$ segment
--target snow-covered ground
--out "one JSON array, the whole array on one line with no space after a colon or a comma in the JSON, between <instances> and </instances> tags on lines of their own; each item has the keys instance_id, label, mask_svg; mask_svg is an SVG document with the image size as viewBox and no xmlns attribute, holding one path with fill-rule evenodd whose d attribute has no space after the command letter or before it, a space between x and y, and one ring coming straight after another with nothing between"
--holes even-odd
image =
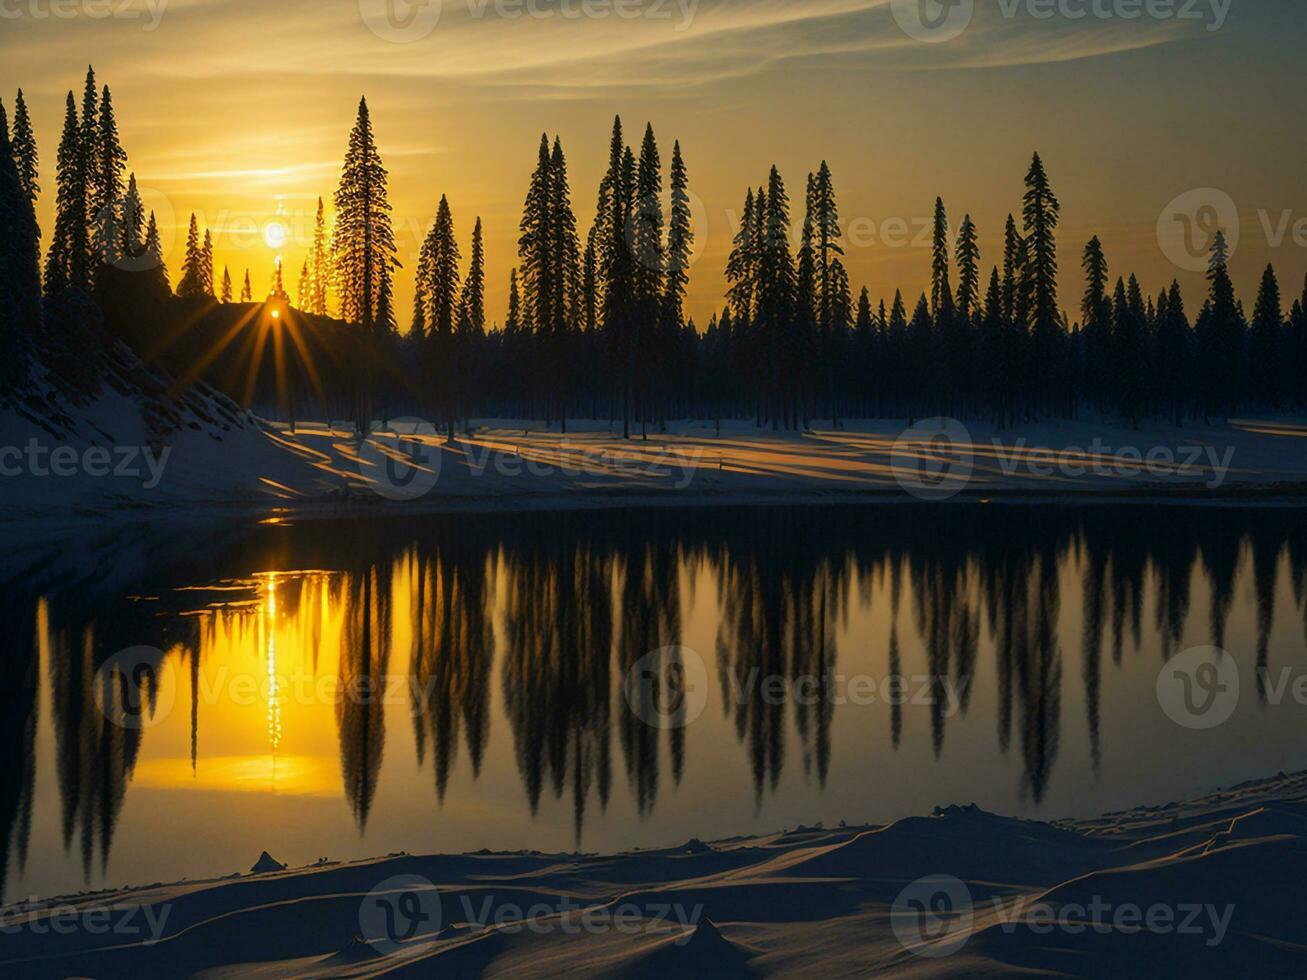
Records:
<instances>
[{"instance_id":1,"label":"snow-covered ground","mask_svg":"<svg viewBox=\"0 0 1307 980\"><path fill-rule=\"evenodd\" d=\"M729 977L767 975L976 977L1012 975L1146 977L1302 976L1307 954L1303 880L1307 872L1307 774L1281 775L1195 800L1057 824L1018 821L962 805L880 827L800 828L768 836L606 856L527 852L420 857L400 854L354 864L322 860L307 868L283 869L266 853L226 878L37 901L0 909L0 974L33 978L76 976L330 977L427 976Z\"/></svg>"},{"instance_id":2,"label":"snow-covered ground","mask_svg":"<svg viewBox=\"0 0 1307 980\"><path fill-rule=\"evenodd\" d=\"M1137 430L1110 422L1038 423L1000 430L988 423L902 420L817 422L801 433L780 432L740 422L676 422L663 431L624 440L605 422L572 421L566 433L524 420L476 420L450 442L428 424L403 419L380 425L363 441L344 422L268 422L241 411L214 392L196 400L216 411L189 413L166 434L151 434L136 400L111 391L87 406L71 411L56 435L40 420L9 412L0 416L0 485L5 517L104 515L118 510L177 506L283 506L333 511L398 504L421 509L590 506L619 501L700 503L893 496L940 500L959 495L1101 493L1236 495L1254 490L1291 497L1307 487L1307 423L1277 418L1177 427L1153 422Z\"/></svg>"}]
</instances>

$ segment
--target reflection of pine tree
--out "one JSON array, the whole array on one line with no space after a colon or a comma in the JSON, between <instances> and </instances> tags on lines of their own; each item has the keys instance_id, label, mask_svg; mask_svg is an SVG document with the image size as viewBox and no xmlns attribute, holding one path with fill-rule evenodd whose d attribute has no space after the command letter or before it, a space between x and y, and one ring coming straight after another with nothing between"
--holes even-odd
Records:
<instances>
[{"instance_id":1,"label":"reflection of pine tree","mask_svg":"<svg viewBox=\"0 0 1307 980\"><path fill-rule=\"evenodd\" d=\"M391 613L389 567L383 565L380 570L374 567L352 578L349 585L348 611L339 664L340 697L337 706L344 788L360 830L365 828L379 780L385 745L384 700L390 653Z\"/></svg>"}]
</instances>

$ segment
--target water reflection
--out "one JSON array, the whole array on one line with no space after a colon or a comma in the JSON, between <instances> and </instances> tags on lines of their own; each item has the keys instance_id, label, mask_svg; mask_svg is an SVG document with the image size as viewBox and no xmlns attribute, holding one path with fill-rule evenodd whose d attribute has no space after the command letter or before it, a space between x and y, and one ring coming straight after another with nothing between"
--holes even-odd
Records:
<instances>
[{"instance_id":1,"label":"water reflection","mask_svg":"<svg viewBox=\"0 0 1307 980\"><path fill-rule=\"evenodd\" d=\"M178 712L189 709L189 766L151 759L139 777L150 785L342 796L362 834L390 765L430 766L428 807L443 807L464 752L470 779L482 776L496 717L502 717L525 804L534 816L547 796L568 803L575 842L614 799L615 750L635 812L646 818L696 764L696 748L726 725L750 774L755 807L779 788L786 765L797 759L813 792L825 791L831 768L842 671L869 650L884 676L925 675L930 752L940 759L955 718L967 716L978 675L994 681L993 749L1019 759L1020 794L1036 805L1044 799L1066 738L1085 739L1094 773L1100 769L1105 677L1135 656L1168 659L1193 632L1194 581L1201 581L1206 635L1215 646L1248 644L1260 668L1272 668L1277 587L1286 566L1296 604L1307 614L1307 533L1297 511L1265 508L997 507L691 511L359 521L244 530L197 556L182 543L160 545L146 571L107 577L105 585L41 581L34 594L27 571L5 589L5 655L0 658L0 894L27 859L33 824L39 715L48 703L64 850L79 856L84 879L107 864L118 820L152 727L123 728L108 721L96 702L97 671L116 650L147 644L165 652L141 683L178 682ZM700 647L715 678L717 724L651 726L623 693L623 677L641 657L681 645L706 609L713 649ZM326 771L297 745L323 722L326 703L339 747L339 772ZM1250 636L1230 636L1232 604L1240 574L1249 574L1256 604ZM901 750L909 705L897 701L865 751ZM1084 728L1063 718L1063 699L1078 676ZM153 688L120 693L150 706L163 696ZM245 700L230 696L236 678L257 678ZM854 630L850 620L874 608L877 615ZM1060 621L1072 609L1071 641Z\"/></svg>"}]
</instances>

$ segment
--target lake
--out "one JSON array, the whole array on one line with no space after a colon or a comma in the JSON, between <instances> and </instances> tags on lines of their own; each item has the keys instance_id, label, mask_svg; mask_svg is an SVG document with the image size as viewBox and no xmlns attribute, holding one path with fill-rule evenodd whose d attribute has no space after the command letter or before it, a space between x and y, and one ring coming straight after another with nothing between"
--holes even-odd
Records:
<instances>
[{"instance_id":1,"label":"lake","mask_svg":"<svg viewBox=\"0 0 1307 980\"><path fill-rule=\"evenodd\" d=\"M292 865L386 854L490 850L607 851L835 823L879 823L954 802L1039 819L1080 816L1184 798L1253 777L1307 768L1305 613L1307 527L1300 509L1269 507L973 504L664 509L293 520L280 518L104 527L73 540L21 547L2 560L5 652L0 662L0 889L3 899L246 872L263 850Z\"/></svg>"}]
</instances>

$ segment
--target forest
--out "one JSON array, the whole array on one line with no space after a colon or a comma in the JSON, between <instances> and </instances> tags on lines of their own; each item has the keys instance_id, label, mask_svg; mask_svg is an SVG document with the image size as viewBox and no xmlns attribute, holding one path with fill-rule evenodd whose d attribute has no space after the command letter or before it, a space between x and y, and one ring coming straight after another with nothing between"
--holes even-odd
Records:
<instances>
[{"instance_id":1,"label":"forest","mask_svg":"<svg viewBox=\"0 0 1307 980\"><path fill-rule=\"evenodd\" d=\"M474 418L539 419L566 431L568 418L608 419L628 437L658 431L674 418L755 420L759 426L790 430L855 418L981 417L1005 426L1045 418L1113 417L1136 426L1146 419L1213 421L1243 410L1307 409L1307 287L1287 299L1268 265L1249 315L1231 280L1226 235L1218 228L1210 237L1206 295L1186 301L1177 281L1144 287L1135 276L1115 272L1097 235L1074 253L1084 275L1084 293L1071 305L1059 296L1059 201L1038 153L1024 176L1024 196L1004 228L1002 256L985 260L969 213L953 227L943 200L934 201L930 295L874 297L848 280L834 175L824 161L803 181L803 203L795 205L777 167L747 189L726 269L729 288L719 312L700 325L684 313L694 239L687 154L673 141L669 165L650 125L634 149L616 118L590 229L581 233L561 139L542 135L523 207L506 311L492 320L484 303L487 264L480 217L474 220L465 262L451 204L443 195L413 269L401 266L387 193L387 173L365 97L347 142L330 223L320 198L313 243L292 299L279 265L266 297L243 274L214 269L212 233L191 217L175 290L154 213L146 214L119 135L110 89L88 71L81 99L69 90L56 158L55 217L44 252L35 207L40 195L38 147L22 90L13 101L13 121L0 101L0 345L0 397L19 407L43 383L88 400L99 392L99 355L115 337L185 385L201 377L255 411L283 418L355 418L362 433L375 419L417 414L453 433ZM410 316L394 308L398 275L413 275L416 299Z\"/></svg>"}]
</instances>

